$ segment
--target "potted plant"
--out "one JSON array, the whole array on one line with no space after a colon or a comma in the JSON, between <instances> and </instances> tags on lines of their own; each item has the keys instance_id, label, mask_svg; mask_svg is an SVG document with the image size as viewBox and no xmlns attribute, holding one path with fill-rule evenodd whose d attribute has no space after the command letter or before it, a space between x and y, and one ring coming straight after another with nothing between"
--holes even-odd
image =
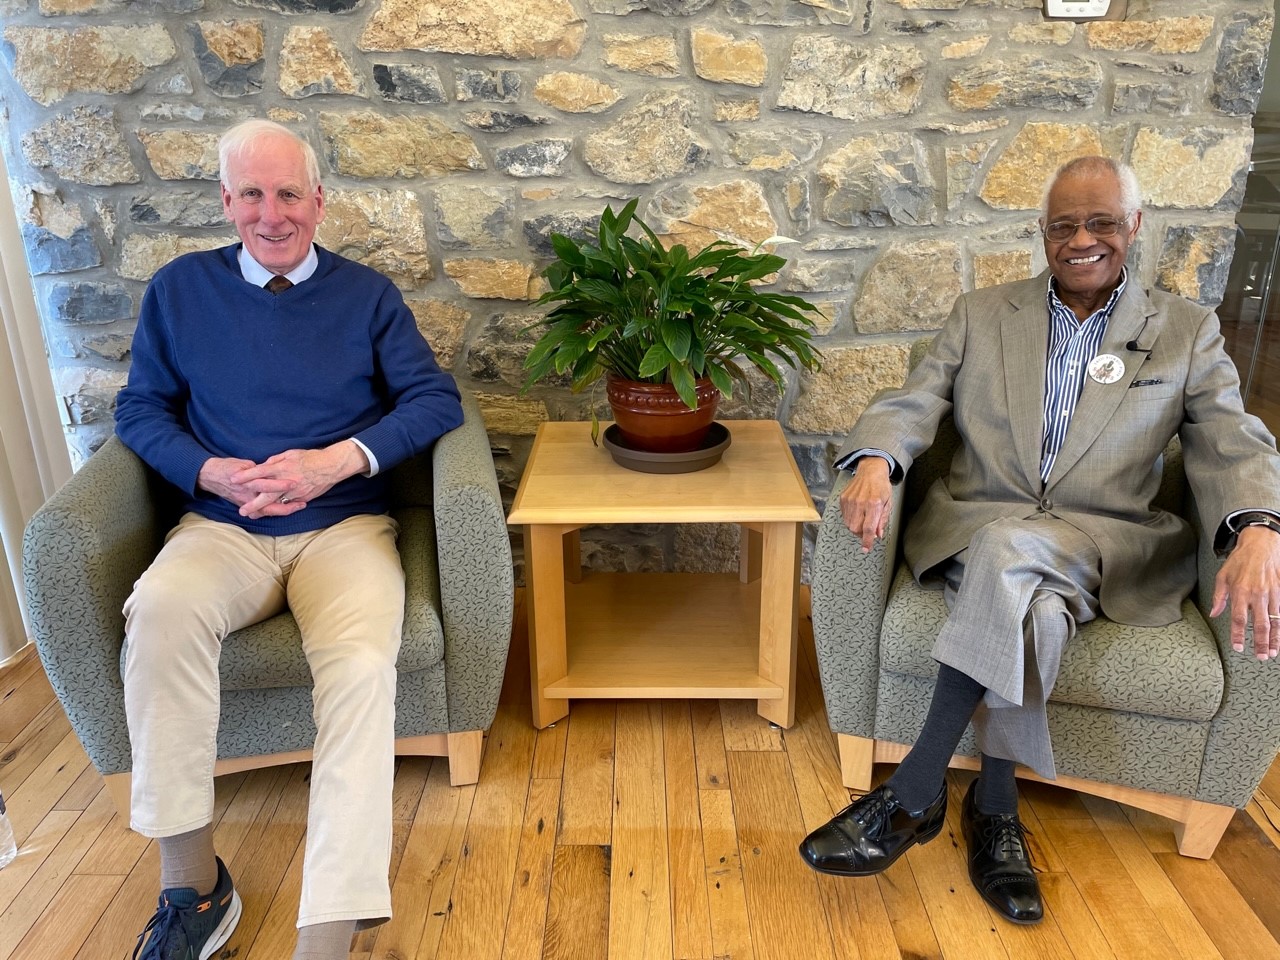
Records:
<instances>
[{"instance_id":1,"label":"potted plant","mask_svg":"<svg viewBox=\"0 0 1280 960\"><path fill-rule=\"evenodd\" d=\"M556 258L543 272L551 288L535 304L558 304L530 329L542 331L524 364L528 372L525 389L548 375L567 375L575 393L607 376L608 396L623 442L632 449L671 452L695 450L711 426L720 394L731 397L735 380L749 387L743 363L753 365L781 386L786 386L779 363L812 370L819 367L819 354L811 345L814 306L801 298L759 289L752 284L777 272L786 262L783 257L717 240L693 256L682 244L667 249L652 229L634 215L638 200L630 200L618 214L606 206L593 240L578 241L558 233L551 236ZM626 235L632 224L642 232L638 238Z\"/></svg>"}]
</instances>

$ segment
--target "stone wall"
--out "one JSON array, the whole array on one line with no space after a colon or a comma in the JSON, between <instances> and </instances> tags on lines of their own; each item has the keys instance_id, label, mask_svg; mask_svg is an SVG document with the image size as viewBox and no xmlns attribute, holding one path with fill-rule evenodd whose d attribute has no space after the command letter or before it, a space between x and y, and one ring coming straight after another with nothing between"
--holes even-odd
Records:
<instances>
[{"instance_id":1,"label":"stone wall","mask_svg":"<svg viewBox=\"0 0 1280 960\"><path fill-rule=\"evenodd\" d=\"M136 309L148 277L173 255L231 241L217 195L216 136L232 121L263 114L294 127L320 154L329 203L318 242L392 275L446 367L481 398L507 494L513 491L539 421L586 417L592 399L544 384L521 396L521 364L552 231L582 234L607 203L642 196L642 215L664 233L695 246L718 236L750 245L776 233L796 238L778 285L821 304L824 371L731 403L724 416L779 417L818 501L830 486L829 454L877 388L901 381L910 344L939 326L960 291L1029 275L1043 267L1035 211L1045 174L1069 156L1101 151L1129 159L1143 180L1148 214L1134 258L1140 280L1212 304L1222 296L1273 18L1270 0L1205 0L1193 5L1130 0L1128 22L1045 23L1037 0L1 0L6 150L70 447L82 459L109 434L114 393L125 380ZM634 569L724 567L737 549L723 529L592 531L583 552L595 566Z\"/></svg>"}]
</instances>

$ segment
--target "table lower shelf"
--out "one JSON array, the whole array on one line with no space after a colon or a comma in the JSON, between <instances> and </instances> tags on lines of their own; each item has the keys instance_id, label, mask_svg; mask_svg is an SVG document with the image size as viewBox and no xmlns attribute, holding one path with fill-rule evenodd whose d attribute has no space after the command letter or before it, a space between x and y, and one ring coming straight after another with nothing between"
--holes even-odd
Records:
<instances>
[{"instance_id":1,"label":"table lower shelf","mask_svg":"<svg viewBox=\"0 0 1280 960\"><path fill-rule=\"evenodd\" d=\"M735 574L617 574L587 573L579 583L566 583L567 675L543 687L546 698L712 698L781 699L785 694L782 686L759 676L760 582L742 584Z\"/></svg>"}]
</instances>

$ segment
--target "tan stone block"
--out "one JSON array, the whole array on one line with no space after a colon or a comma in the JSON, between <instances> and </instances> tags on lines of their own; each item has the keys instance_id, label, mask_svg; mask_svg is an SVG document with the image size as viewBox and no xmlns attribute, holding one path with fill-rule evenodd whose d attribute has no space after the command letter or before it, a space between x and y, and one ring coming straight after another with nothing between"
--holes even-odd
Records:
<instances>
[{"instance_id":1,"label":"tan stone block","mask_svg":"<svg viewBox=\"0 0 1280 960\"><path fill-rule=\"evenodd\" d=\"M521 198L532 201L542 201L560 198L562 191L558 188L541 187L537 188L532 188L522 189L520 193Z\"/></svg>"},{"instance_id":2,"label":"tan stone block","mask_svg":"<svg viewBox=\"0 0 1280 960\"><path fill-rule=\"evenodd\" d=\"M725 100L717 99L714 104L714 118L717 122L754 121L759 120L761 111L760 101L755 99L741 100Z\"/></svg>"},{"instance_id":3,"label":"tan stone block","mask_svg":"<svg viewBox=\"0 0 1280 960\"><path fill-rule=\"evenodd\" d=\"M989 205L998 209L1038 209L1044 185L1060 165L1077 157L1105 153L1098 131L1091 125L1032 122L1026 124L989 170L979 195Z\"/></svg>"},{"instance_id":4,"label":"tan stone block","mask_svg":"<svg viewBox=\"0 0 1280 960\"><path fill-rule=\"evenodd\" d=\"M1055 20L1054 22L1031 24L1015 24L1010 29L1009 36L1014 42L1040 45L1067 45L1075 35L1076 23Z\"/></svg>"},{"instance_id":5,"label":"tan stone block","mask_svg":"<svg viewBox=\"0 0 1280 960\"><path fill-rule=\"evenodd\" d=\"M565 112L576 113L600 113L615 104L624 97L615 87L587 75L568 72L556 72L539 77L533 94L540 102Z\"/></svg>"},{"instance_id":6,"label":"tan stone block","mask_svg":"<svg viewBox=\"0 0 1280 960\"><path fill-rule=\"evenodd\" d=\"M1025 250L1021 251L1008 251L979 254L974 255L974 274L975 288L984 288L1031 277L1031 253Z\"/></svg>"},{"instance_id":7,"label":"tan stone block","mask_svg":"<svg viewBox=\"0 0 1280 960\"><path fill-rule=\"evenodd\" d=\"M668 245L682 243L693 253L718 240L724 240L751 249L766 239L778 235L779 227L771 212L762 187L755 181L741 179L707 187L677 187L656 196L647 211L647 219Z\"/></svg>"},{"instance_id":8,"label":"tan stone block","mask_svg":"<svg viewBox=\"0 0 1280 960\"><path fill-rule=\"evenodd\" d=\"M942 59L960 59L975 56L982 53L990 41L990 35L982 35L942 46L941 53Z\"/></svg>"},{"instance_id":9,"label":"tan stone block","mask_svg":"<svg viewBox=\"0 0 1280 960\"><path fill-rule=\"evenodd\" d=\"M324 27L294 26L287 31L281 47L278 86L287 97L297 99L319 94L340 94L365 96L364 80L357 75L346 58L339 49L333 35Z\"/></svg>"},{"instance_id":10,"label":"tan stone block","mask_svg":"<svg viewBox=\"0 0 1280 960\"><path fill-rule=\"evenodd\" d=\"M908 341L824 348L822 370L815 372L805 371L800 374L800 392L792 404L786 425L789 430L798 433L842 436L849 431L875 394L882 389L899 387L905 379L910 348Z\"/></svg>"},{"instance_id":11,"label":"tan stone block","mask_svg":"<svg viewBox=\"0 0 1280 960\"><path fill-rule=\"evenodd\" d=\"M49 106L73 92L116 94L131 92L141 87L147 73L155 67L169 62L176 56L177 50L167 30L157 23L144 26L116 26L64 28L9 26L3 36L14 47L13 76L32 99L44 106Z\"/></svg>"},{"instance_id":12,"label":"tan stone block","mask_svg":"<svg viewBox=\"0 0 1280 960\"><path fill-rule=\"evenodd\" d=\"M927 61L918 44L895 44L871 47L832 36L800 35L793 41L783 80L777 96L777 106L782 109L825 114L843 119L866 121L913 114L919 107L924 94Z\"/></svg>"},{"instance_id":13,"label":"tan stone block","mask_svg":"<svg viewBox=\"0 0 1280 960\"><path fill-rule=\"evenodd\" d=\"M195 237L170 234L149 235L133 234L125 238L117 273L121 278L148 282L156 271L175 258L188 253L213 249L232 243L237 238L227 235L216 236L204 235Z\"/></svg>"},{"instance_id":14,"label":"tan stone block","mask_svg":"<svg viewBox=\"0 0 1280 960\"><path fill-rule=\"evenodd\" d=\"M19 207L22 223L41 228L62 239L68 239L87 224L79 205L67 202L52 186L42 186L37 188L23 187L20 192Z\"/></svg>"},{"instance_id":15,"label":"tan stone block","mask_svg":"<svg viewBox=\"0 0 1280 960\"><path fill-rule=\"evenodd\" d=\"M208 49L228 66L251 64L263 59L264 49L263 20L248 21L220 21L214 22L202 21L197 24Z\"/></svg>"},{"instance_id":16,"label":"tan stone block","mask_svg":"<svg viewBox=\"0 0 1280 960\"><path fill-rule=\"evenodd\" d=\"M661 35L640 36L634 35L608 34L604 36L605 64L626 71L651 76L670 78L680 75L680 60L674 37Z\"/></svg>"},{"instance_id":17,"label":"tan stone block","mask_svg":"<svg viewBox=\"0 0 1280 960\"><path fill-rule=\"evenodd\" d=\"M350 176L373 178L396 177L410 178L443 176L452 171L485 169L485 164L474 141L466 134L453 131L435 117L386 115L370 110L351 113L320 113L320 124L330 162L338 173Z\"/></svg>"},{"instance_id":18,"label":"tan stone block","mask_svg":"<svg viewBox=\"0 0 1280 960\"><path fill-rule=\"evenodd\" d=\"M886 251L869 270L854 305L854 322L859 333L867 334L937 329L942 326L955 300L962 293L960 248L956 242L939 240L891 243Z\"/></svg>"},{"instance_id":19,"label":"tan stone block","mask_svg":"<svg viewBox=\"0 0 1280 960\"><path fill-rule=\"evenodd\" d=\"M301 122L307 119L306 115L296 110L282 107L270 107L267 112L268 118L276 122L284 124L288 124Z\"/></svg>"},{"instance_id":20,"label":"tan stone block","mask_svg":"<svg viewBox=\"0 0 1280 960\"><path fill-rule=\"evenodd\" d=\"M374 12L358 42L359 49L370 51L414 50L527 59L572 58L578 54L584 40L586 25L569 0L434 0L430 4L416 0L384 0Z\"/></svg>"},{"instance_id":21,"label":"tan stone block","mask_svg":"<svg viewBox=\"0 0 1280 960\"><path fill-rule=\"evenodd\" d=\"M1228 130L1199 127L1167 132L1144 126L1136 135L1131 154L1131 163L1143 188L1145 201L1154 207L1191 208L1210 208L1220 203L1233 187L1233 180L1248 165L1252 140L1252 129Z\"/></svg>"},{"instance_id":22,"label":"tan stone block","mask_svg":"<svg viewBox=\"0 0 1280 960\"><path fill-rule=\"evenodd\" d=\"M417 194L409 190L376 190L331 190L326 195L326 216L316 231L316 241L325 248L372 267L405 287L414 287L434 277L425 230L423 213Z\"/></svg>"},{"instance_id":23,"label":"tan stone block","mask_svg":"<svg viewBox=\"0 0 1280 960\"><path fill-rule=\"evenodd\" d=\"M406 300L407 305L413 314L418 328L433 349L438 363L445 370L449 370L457 357L472 316L469 311L455 303L440 299Z\"/></svg>"},{"instance_id":24,"label":"tan stone block","mask_svg":"<svg viewBox=\"0 0 1280 960\"><path fill-rule=\"evenodd\" d=\"M57 16L65 16L104 11L119 7L121 0L39 0L38 6L41 14L48 17ZM26 9L25 0L21 5L21 9Z\"/></svg>"},{"instance_id":25,"label":"tan stone block","mask_svg":"<svg viewBox=\"0 0 1280 960\"><path fill-rule=\"evenodd\" d=\"M758 39L737 40L731 36L703 28L696 28L692 31L691 40L694 69L698 76L714 82L742 84L748 86L763 86L767 71L768 59L762 44Z\"/></svg>"},{"instance_id":26,"label":"tan stone block","mask_svg":"<svg viewBox=\"0 0 1280 960\"><path fill-rule=\"evenodd\" d=\"M739 527L735 524L681 524L676 527L674 547L674 572L707 573L732 573L737 571L740 542Z\"/></svg>"},{"instance_id":27,"label":"tan stone block","mask_svg":"<svg viewBox=\"0 0 1280 960\"><path fill-rule=\"evenodd\" d=\"M165 180L199 179L206 180L217 180L219 175L218 141L220 134L178 130L138 130L137 135L146 152L148 160L156 175Z\"/></svg>"},{"instance_id":28,"label":"tan stone block","mask_svg":"<svg viewBox=\"0 0 1280 960\"><path fill-rule=\"evenodd\" d=\"M471 297L482 299L499 299L524 301L536 299L546 288L536 266L520 261L491 258L458 258L444 260L444 273L456 282L463 293Z\"/></svg>"},{"instance_id":29,"label":"tan stone block","mask_svg":"<svg viewBox=\"0 0 1280 960\"><path fill-rule=\"evenodd\" d=\"M997 141L993 139L945 147L947 171L947 189L948 209L952 210L967 198L978 171Z\"/></svg>"},{"instance_id":30,"label":"tan stone block","mask_svg":"<svg viewBox=\"0 0 1280 960\"><path fill-rule=\"evenodd\" d=\"M649 94L637 106L620 117L610 126L588 136L584 144L583 159L592 171L615 183L648 183L689 173L707 162L709 150L694 134L694 101L685 94L665 91Z\"/></svg>"},{"instance_id":31,"label":"tan stone block","mask_svg":"<svg viewBox=\"0 0 1280 960\"><path fill-rule=\"evenodd\" d=\"M536 433L539 425L550 419L545 403L541 401L505 395L477 392L475 396L481 411L487 430L490 434L502 434L518 436L530 436Z\"/></svg>"},{"instance_id":32,"label":"tan stone block","mask_svg":"<svg viewBox=\"0 0 1280 960\"><path fill-rule=\"evenodd\" d=\"M1086 41L1091 48L1118 51L1146 49L1159 54L1195 53L1201 49L1213 30L1214 18L1210 16L1189 16L1142 21L1138 20L1093 22L1085 25Z\"/></svg>"}]
</instances>

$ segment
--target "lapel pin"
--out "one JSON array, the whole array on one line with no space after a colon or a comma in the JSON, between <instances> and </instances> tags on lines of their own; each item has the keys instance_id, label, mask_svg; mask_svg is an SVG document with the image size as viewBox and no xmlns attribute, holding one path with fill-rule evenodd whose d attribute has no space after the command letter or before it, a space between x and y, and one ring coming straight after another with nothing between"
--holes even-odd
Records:
<instances>
[{"instance_id":1,"label":"lapel pin","mask_svg":"<svg viewBox=\"0 0 1280 960\"><path fill-rule=\"evenodd\" d=\"M1087 368L1088 375L1096 382L1103 384L1111 384L1121 379L1125 372L1125 365L1119 357L1111 354L1100 354L1091 360Z\"/></svg>"}]
</instances>

